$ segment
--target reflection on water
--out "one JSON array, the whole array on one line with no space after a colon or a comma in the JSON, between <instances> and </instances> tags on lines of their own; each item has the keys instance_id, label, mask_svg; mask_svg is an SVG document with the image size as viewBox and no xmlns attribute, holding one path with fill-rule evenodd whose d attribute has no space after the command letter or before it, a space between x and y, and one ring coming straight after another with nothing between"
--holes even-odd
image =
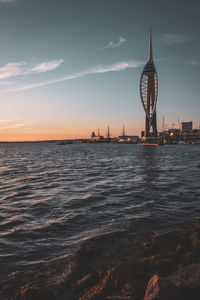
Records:
<instances>
[{"instance_id":1,"label":"reflection on water","mask_svg":"<svg viewBox=\"0 0 200 300\"><path fill-rule=\"evenodd\" d=\"M142 169L144 184L144 188L149 191L153 190L153 186L160 174L159 163L157 155L157 151L158 147L152 146L143 146L141 155L143 158L143 169Z\"/></svg>"},{"instance_id":2,"label":"reflection on water","mask_svg":"<svg viewBox=\"0 0 200 300\"><path fill-rule=\"evenodd\" d=\"M54 144L38 143L24 144L0 144L0 260L2 276L3 277L30 264L40 262L46 259L64 255L85 239L101 233L126 227L133 233L149 230L155 231L175 228L184 222L192 222L199 218L200 214L199 196L200 165L199 166L200 150L198 146L178 145L160 147L133 145L91 144L58 146Z\"/></svg>"}]
</instances>

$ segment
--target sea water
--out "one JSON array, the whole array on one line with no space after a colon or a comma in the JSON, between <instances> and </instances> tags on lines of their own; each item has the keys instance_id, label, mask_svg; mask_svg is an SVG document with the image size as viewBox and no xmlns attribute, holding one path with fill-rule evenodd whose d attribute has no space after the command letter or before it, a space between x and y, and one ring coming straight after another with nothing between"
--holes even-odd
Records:
<instances>
[{"instance_id":1,"label":"sea water","mask_svg":"<svg viewBox=\"0 0 200 300\"><path fill-rule=\"evenodd\" d=\"M128 228L133 234L148 231L158 232L179 228L183 223L191 224L200 218L200 145L181 145L147 146L128 144L85 144L57 145L53 143L0 143L0 264L1 268L0 279L4 279L18 271L28 269L31 265L42 264L49 260L61 257L71 251L86 240L98 235Z\"/></svg>"}]
</instances>

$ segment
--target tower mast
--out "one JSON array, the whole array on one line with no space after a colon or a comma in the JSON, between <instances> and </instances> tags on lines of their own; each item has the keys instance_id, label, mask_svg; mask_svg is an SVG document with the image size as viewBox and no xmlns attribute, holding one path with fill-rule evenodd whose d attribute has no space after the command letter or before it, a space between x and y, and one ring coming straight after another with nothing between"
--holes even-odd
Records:
<instances>
[{"instance_id":1,"label":"tower mast","mask_svg":"<svg viewBox=\"0 0 200 300\"><path fill-rule=\"evenodd\" d=\"M123 123L123 127L122 136L125 137L126 136L125 132L125 128Z\"/></svg>"},{"instance_id":2,"label":"tower mast","mask_svg":"<svg viewBox=\"0 0 200 300\"><path fill-rule=\"evenodd\" d=\"M152 42L152 31L150 27L149 41L149 50L148 61L154 62L153 61L153 57Z\"/></svg>"},{"instance_id":3,"label":"tower mast","mask_svg":"<svg viewBox=\"0 0 200 300\"><path fill-rule=\"evenodd\" d=\"M150 138L157 138L157 128L156 111L156 107L158 91L158 81L157 74L153 59L152 40L152 32L150 28L149 41L149 43L148 60L143 70L140 81L140 95L142 104L146 115L145 118L145 137L147 141Z\"/></svg>"},{"instance_id":4,"label":"tower mast","mask_svg":"<svg viewBox=\"0 0 200 300\"><path fill-rule=\"evenodd\" d=\"M108 123L107 135L107 139L110 139L110 130L109 125Z\"/></svg>"}]
</instances>

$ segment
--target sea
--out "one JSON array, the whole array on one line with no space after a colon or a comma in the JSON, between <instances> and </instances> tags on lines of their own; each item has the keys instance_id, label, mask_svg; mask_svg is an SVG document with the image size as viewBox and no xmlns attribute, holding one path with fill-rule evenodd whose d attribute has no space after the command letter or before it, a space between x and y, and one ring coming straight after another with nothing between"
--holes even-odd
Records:
<instances>
[{"instance_id":1,"label":"sea","mask_svg":"<svg viewBox=\"0 0 200 300\"><path fill-rule=\"evenodd\" d=\"M180 228L185 224L191 224L200 219L200 145L182 145L144 146L132 144L82 144L60 145L53 143L0 143L0 280L6 279L20 271L28 270L32 267L69 254L80 245L94 237L115 232L125 228L135 234L148 231L157 233Z\"/></svg>"}]
</instances>

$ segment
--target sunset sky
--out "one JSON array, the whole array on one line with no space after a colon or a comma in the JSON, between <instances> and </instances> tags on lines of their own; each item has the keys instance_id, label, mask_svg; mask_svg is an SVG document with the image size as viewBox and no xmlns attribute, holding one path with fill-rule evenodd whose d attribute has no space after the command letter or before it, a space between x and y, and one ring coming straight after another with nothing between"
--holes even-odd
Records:
<instances>
[{"instance_id":1,"label":"sunset sky","mask_svg":"<svg viewBox=\"0 0 200 300\"><path fill-rule=\"evenodd\" d=\"M33 140L75 138L86 138L90 136L92 130L100 129L100 134L105 135L109 123L112 136L121 135L123 123L128 135L140 135L140 131L144 129L144 113L139 94L139 84L141 73L148 56L148 50L149 28L152 27L154 60L158 75L158 96L157 109L158 129L162 130L162 121L164 115L166 128L174 126L178 128L178 118L182 121L193 121L194 128L199 128L200 114L200 22L199 14L200 8L200 1L128 0L0 0L0 141Z\"/></svg>"}]
</instances>

